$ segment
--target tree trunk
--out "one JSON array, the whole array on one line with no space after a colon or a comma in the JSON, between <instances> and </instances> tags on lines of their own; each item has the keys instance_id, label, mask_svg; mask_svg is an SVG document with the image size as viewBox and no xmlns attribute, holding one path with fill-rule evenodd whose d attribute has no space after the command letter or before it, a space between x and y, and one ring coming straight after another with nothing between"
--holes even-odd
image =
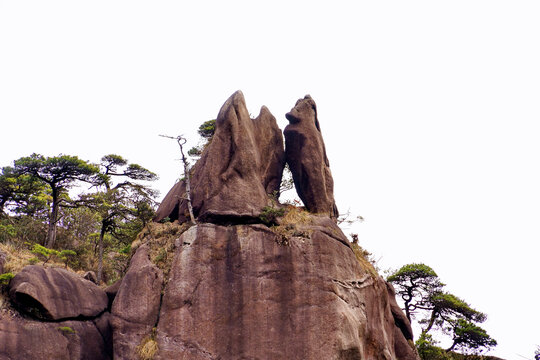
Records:
<instances>
[{"instance_id":1,"label":"tree trunk","mask_svg":"<svg viewBox=\"0 0 540 360\"><path fill-rule=\"evenodd\" d=\"M427 326L422 332L422 334L425 334L430 331L432 327L434 324L435 318L436 320L437 315L435 310L433 310L431 315L430 320ZM456 345L454 343L454 345L452 347Z\"/></svg>"},{"instance_id":2,"label":"tree trunk","mask_svg":"<svg viewBox=\"0 0 540 360\"><path fill-rule=\"evenodd\" d=\"M409 323L412 323L411 318L410 310L409 306L410 302L408 301L407 301L404 303L405 307L405 312L406 316L409 321Z\"/></svg>"},{"instance_id":3,"label":"tree trunk","mask_svg":"<svg viewBox=\"0 0 540 360\"><path fill-rule=\"evenodd\" d=\"M406 299L404 294L402 297L404 301L405 308L405 312L406 316L410 323L412 323L411 317L410 306L410 302L411 302L413 298L413 294L412 292L413 286L407 288L407 295Z\"/></svg>"},{"instance_id":4,"label":"tree trunk","mask_svg":"<svg viewBox=\"0 0 540 360\"><path fill-rule=\"evenodd\" d=\"M99 246L98 265L97 282L98 286L100 284L102 279L103 261L103 241L106 230L106 225L102 223L102 226L99 239Z\"/></svg>"},{"instance_id":5,"label":"tree trunk","mask_svg":"<svg viewBox=\"0 0 540 360\"><path fill-rule=\"evenodd\" d=\"M180 135L177 139L178 144L179 144L183 162L184 168L184 174L186 185L186 198L188 205L188 209L192 223L196 225L197 223L194 214L192 205L191 192L191 186L189 169L189 165L183 151L183 145L187 140Z\"/></svg>"},{"instance_id":6,"label":"tree trunk","mask_svg":"<svg viewBox=\"0 0 540 360\"><path fill-rule=\"evenodd\" d=\"M0 201L0 216L5 214L6 216L7 214L4 213L4 208L5 204L7 201L7 199L2 199L2 201Z\"/></svg>"},{"instance_id":7,"label":"tree trunk","mask_svg":"<svg viewBox=\"0 0 540 360\"><path fill-rule=\"evenodd\" d=\"M56 226L58 215L58 210L59 206L58 201L58 191L56 188L52 188L52 200L51 211L49 215L49 220L47 238L47 248L53 248L56 240Z\"/></svg>"}]
</instances>

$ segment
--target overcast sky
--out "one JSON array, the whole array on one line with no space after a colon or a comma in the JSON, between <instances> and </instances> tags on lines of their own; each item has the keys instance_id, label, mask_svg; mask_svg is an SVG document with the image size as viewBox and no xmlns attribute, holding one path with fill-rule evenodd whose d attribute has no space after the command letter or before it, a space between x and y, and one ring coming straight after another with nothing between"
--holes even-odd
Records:
<instances>
[{"instance_id":1,"label":"overcast sky","mask_svg":"<svg viewBox=\"0 0 540 360\"><path fill-rule=\"evenodd\" d=\"M406 263L423 262L433 267L450 290L490 317L483 326L500 344L491 354L508 359L532 359L536 344L540 345L538 302L540 297L538 252L540 236L540 131L540 2L536 1L296 1L242 1L0 1L0 166L11 165L13 160L36 152L48 156L70 154L96 163L104 154L116 153L159 174L157 185L163 197L181 174L176 142L157 136L186 134L196 146L198 124L216 117L221 105L237 89L243 90L250 113L255 117L266 104L282 128L288 123L284 116L299 98L309 93L315 99L335 183L337 205L366 219L345 232L358 232L361 245L373 253L382 269L397 268Z\"/></svg>"}]
</instances>

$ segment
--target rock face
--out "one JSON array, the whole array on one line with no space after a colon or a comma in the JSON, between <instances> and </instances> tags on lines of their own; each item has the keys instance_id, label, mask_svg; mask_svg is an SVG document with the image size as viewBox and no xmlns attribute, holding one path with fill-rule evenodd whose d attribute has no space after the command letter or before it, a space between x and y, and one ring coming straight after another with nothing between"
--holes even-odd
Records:
<instances>
[{"instance_id":1,"label":"rock face","mask_svg":"<svg viewBox=\"0 0 540 360\"><path fill-rule=\"evenodd\" d=\"M107 309L107 294L96 285L67 270L56 268L46 268L34 265L27 266L12 279L8 288L10 297L15 306L27 315L23 317L12 311L2 311L0 315L0 359L20 360L47 359L76 359L95 360L112 358L111 334Z\"/></svg>"},{"instance_id":2,"label":"rock face","mask_svg":"<svg viewBox=\"0 0 540 360\"><path fill-rule=\"evenodd\" d=\"M291 170L297 193L309 211L316 213L328 214L333 218L337 218L339 214L334 200L333 189L333 179L331 174L324 144L317 115L316 104L310 96L306 95L303 99L299 99L291 111L285 115L290 123L284 130L286 150L286 160Z\"/></svg>"},{"instance_id":3,"label":"rock face","mask_svg":"<svg viewBox=\"0 0 540 360\"><path fill-rule=\"evenodd\" d=\"M63 269L28 266L11 280L8 289L13 303L26 313L25 317L7 312L0 312L0 359L103 359L266 360L295 359L318 360L419 360L411 345L413 337L409 322L397 304L392 286L385 282L368 263L359 261L354 249L334 221L338 214L333 197L333 183L317 118L315 103L309 96L300 100L287 116L291 123L286 127L287 157L298 192L310 213L296 207L277 204L268 196L279 189L285 158L282 137L274 118L264 106L256 119L250 119L242 94L238 91L226 101L218 115L215 135L191 173L194 211L199 220L198 225L154 224L163 227L170 236L160 241L159 231L152 232L150 226L141 234L142 245L137 248L124 279L104 291L91 282ZM186 223L185 183L179 182L167 195L158 210L156 221L166 217ZM270 204L274 219L272 228L257 222L262 209ZM157 260L156 249L165 254L166 261Z\"/></svg>"},{"instance_id":4,"label":"rock face","mask_svg":"<svg viewBox=\"0 0 540 360\"><path fill-rule=\"evenodd\" d=\"M41 266L33 265L26 267L12 279L9 285L9 295L12 301L22 310L29 313L38 318L48 320L57 320L95 317L106 310L108 302L107 296L103 290L93 283L80 277L76 274L60 268L45 268Z\"/></svg>"},{"instance_id":5,"label":"rock face","mask_svg":"<svg viewBox=\"0 0 540 360\"><path fill-rule=\"evenodd\" d=\"M149 247L144 245L139 248L131 260L130 267L120 285L112 306L112 316L113 344L115 359L137 359L136 350L146 336L150 336L152 328L157 324L163 281L163 273L149 259Z\"/></svg>"},{"instance_id":6,"label":"rock face","mask_svg":"<svg viewBox=\"0 0 540 360\"><path fill-rule=\"evenodd\" d=\"M91 321L43 322L15 317L6 316L0 313L0 360L40 360L44 359L67 360L77 359L84 360L105 360L113 358L98 327Z\"/></svg>"},{"instance_id":7,"label":"rock face","mask_svg":"<svg viewBox=\"0 0 540 360\"><path fill-rule=\"evenodd\" d=\"M86 360L111 359L110 353L100 331L92 321L43 322L19 318L13 318L0 315L0 359L19 360L40 360L44 359L67 360L77 359Z\"/></svg>"},{"instance_id":8,"label":"rock face","mask_svg":"<svg viewBox=\"0 0 540 360\"><path fill-rule=\"evenodd\" d=\"M217 117L215 133L212 140L192 170L191 182L192 192L192 200L195 216L202 221L248 221L258 217L263 207L269 204L269 195L279 190L284 163L283 137L274 117L264 105L258 117L252 120L247 110L243 94L239 91L231 96L222 107ZM169 191L157 211L155 220L159 221L167 217L184 223L188 218L185 197L185 183L181 180Z\"/></svg>"},{"instance_id":9,"label":"rock face","mask_svg":"<svg viewBox=\"0 0 540 360\"><path fill-rule=\"evenodd\" d=\"M396 355L399 359L403 358L407 359L411 349L410 343L414 343L412 327L402 310L397 303L395 296L396 296L395 291L391 283L386 282L389 301L391 312L394 319L395 326L394 330L396 334L400 333L402 336L396 336L396 341L395 345Z\"/></svg>"},{"instance_id":10,"label":"rock face","mask_svg":"<svg viewBox=\"0 0 540 360\"><path fill-rule=\"evenodd\" d=\"M159 349L154 359L232 359L416 359L414 351L408 346L406 336L396 324L386 282L362 267L339 228L329 218L327 222L313 216L308 222L300 225L282 225L272 230L261 224L222 226L214 224L200 224L189 229L178 240L169 280L165 288L154 337ZM140 283L123 281L119 295L124 291L133 295L142 288ZM122 348L117 348L115 328L115 358L129 358ZM132 342L131 349L140 344L141 335ZM148 315L155 311L137 311ZM150 336L151 329L147 328L146 336ZM118 306L115 299L113 314Z\"/></svg>"}]
</instances>

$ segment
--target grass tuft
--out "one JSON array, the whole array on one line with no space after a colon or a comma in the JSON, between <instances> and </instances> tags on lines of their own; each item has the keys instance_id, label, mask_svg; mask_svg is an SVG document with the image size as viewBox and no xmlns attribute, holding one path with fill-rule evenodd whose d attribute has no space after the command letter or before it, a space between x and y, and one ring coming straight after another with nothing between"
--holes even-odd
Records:
<instances>
[{"instance_id":1,"label":"grass tuft","mask_svg":"<svg viewBox=\"0 0 540 360\"><path fill-rule=\"evenodd\" d=\"M152 360L158 351L159 350L157 342L154 339L150 338L145 338L142 343L138 346L136 350L137 354L138 355L140 360Z\"/></svg>"},{"instance_id":2,"label":"grass tuft","mask_svg":"<svg viewBox=\"0 0 540 360\"><path fill-rule=\"evenodd\" d=\"M359 262L364 270L368 271L373 278L377 278L378 277L378 273L373 264L370 260L370 258L372 254L368 251L364 249L359 245L357 243L353 242L351 246L356 257Z\"/></svg>"},{"instance_id":3,"label":"grass tuft","mask_svg":"<svg viewBox=\"0 0 540 360\"><path fill-rule=\"evenodd\" d=\"M131 246L133 252L140 246L143 244L147 244L150 249L150 258L154 264L163 271L165 281L167 281L169 276L168 275L171 268L175 250L175 240L192 225L191 224L185 223L180 225L176 222L168 222L166 223L149 223L145 229L141 231Z\"/></svg>"},{"instance_id":4,"label":"grass tuft","mask_svg":"<svg viewBox=\"0 0 540 360\"><path fill-rule=\"evenodd\" d=\"M285 214L281 220L280 225L308 224L312 224L312 215L306 210L302 207L297 207L289 204L285 210Z\"/></svg>"}]
</instances>

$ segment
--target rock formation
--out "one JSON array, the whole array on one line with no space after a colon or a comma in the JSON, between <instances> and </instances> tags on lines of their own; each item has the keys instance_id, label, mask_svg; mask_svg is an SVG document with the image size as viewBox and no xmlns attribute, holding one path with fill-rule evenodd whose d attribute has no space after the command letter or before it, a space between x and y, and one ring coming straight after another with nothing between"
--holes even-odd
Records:
<instances>
[{"instance_id":1,"label":"rock formation","mask_svg":"<svg viewBox=\"0 0 540 360\"><path fill-rule=\"evenodd\" d=\"M415 359L415 355L400 329L396 327L385 282L379 277L362 268L351 249L343 244L346 239L337 226L318 226L316 217L311 217L308 223L298 228L291 224L283 227L288 245L282 243L283 233L277 233L263 225L239 225L227 227L211 224L201 224L188 230L180 238L168 285L165 289L157 329L158 359L369 359L397 359L396 352L403 354L398 359Z\"/></svg>"},{"instance_id":2,"label":"rock formation","mask_svg":"<svg viewBox=\"0 0 540 360\"><path fill-rule=\"evenodd\" d=\"M14 305L22 314L6 311L0 313L0 359L20 360L47 359L112 359L112 335L109 324L109 315L107 311L107 294L96 285L72 272L58 268L45 268L41 266L32 265L26 267L13 278L8 287L9 294Z\"/></svg>"},{"instance_id":3,"label":"rock formation","mask_svg":"<svg viewBox=\"0 0 540 360\"><path fill-rule=\"evenodd\" d=\"M284 165L283 139L274 118L264 106L256 119L250 119L241 92L230 97L219 112L215 135L192 172L193 206L199 221L194 227L187 220L183 181L173 187L158 210L157 221L168 217L181 223L150 223L133 244L134 253L124 279L103 291L91 282L65 270L28 266L13 278L8 287L13 304L23 313L0 313L0 359L132 359L237 360L324 359L417 360L410 324L396 302L394 290L352 246L334 221L337 211L333 198L333 184L317 119L315 105L310 97L299 100L287 117L291 123L286 129L287 157L298 191L308 210L279 204L268 196L278 190ZM263 208L274 215L273 226L264 225L259 217Z\"/></svg>"},{"instance_id":4,"label":"rock formation","mask_svg":"<svg viewBox=\"0 0 540 360\"><path fill-rule=\"evenodd\" d=\"M146 337L151 335L152 329L157 324L163 281L163 275L160 269L149 260L149 247L145 245L140 247L133 257L128 271L122 281L112 307L112 326L114 335L113 340L115 359L137 359L136 349Z\"/></svg>"},{"instance_id":5,"label":"rock formation","mask_svg":"<svg viewBox=\"0 0 540 360\"><path fill-rule=\"evenodd\" d=\"M286 149L286 160L291 170L297 193L309 211L316 213L328 214L333 218L337 218L339 214L334 200L333 189L333 181L317 115L316 104L310 96L306 95L303 99L299 99L296 104L286 116L290 123L284 130Z\"/></svg>"},{"instance_id":6,"label":"rock formation","mask_svg":"<svg viewBox=\"0 0 540 360\"><path fill-rule=\"evenodd\" d=\"M102 360L111 359L111 349L105 340L112 336L107 331L107 324L90 321L81 321L43 322L17 316L11 316L4 314L0 314L0 360L41 360L45 359L66 360L78 359L83 360Z\"/></svg>"},{"instance_id":7,"label":"rock formation","mask_svg":"<svg viewBox=\"0 0 540 360\"><path fill-rule=\"evenodd\" d=\"M58 320L96 317L106 310L108 302L107 294L95 284L80 277L76 274L60 268L46 268L36 265L27 266L12 279L9 285L9 294L13 302L22 310L30 313L35 317L47 320Z\"/></svg>"},{"instance_id":8,"label":"rock formation","mask_svg":"<svg viewBox=\"0 0 540 360\"><path fill-rule=\"evenodd\" d=\"M284 163L283 137L274 117L264 105L258 117L252 120L247 110L243 94L238 90L225 103L219 112L216 122L215 134L199 160L192 169L191 182L192 191L191 195L195 216L202 221L214 221L249 222L258 217L262 209L269 204L269 196L279 190ZM179 181L167 194L157 211L155 220L159 221L167 217L184 223L188 219L184 181Z\"/></svg>"}]
</instances>

